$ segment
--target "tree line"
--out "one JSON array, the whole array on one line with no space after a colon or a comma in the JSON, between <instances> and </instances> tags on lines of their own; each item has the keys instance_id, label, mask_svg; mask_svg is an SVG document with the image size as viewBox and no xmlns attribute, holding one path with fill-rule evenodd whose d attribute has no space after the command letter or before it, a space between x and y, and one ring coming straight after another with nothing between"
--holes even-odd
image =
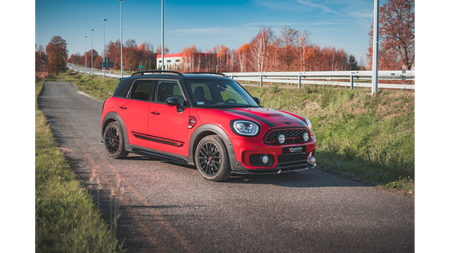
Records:
<instances>
[{"instance_id":1,"label":"tree line","mask_svg":"<svg viewBox=\"0 0 450 253\"><path fill-rule=\"evenodd\" d=\"M234 51L223 45L203 51L194 45L184 48L182 52L185 56L180 66L166 65L166 69L178 70L184 72L213 72L217 71L224 72L280 71L309 71L342 70L357 69L356 62L350 63L348 54L342 49L337 49L333 47L320 47L315 44L309 43L309 32L296 30L286 26L281 31L279 36L275 35L271 28L262 27L254 39ZM146 69L157 69L156 55L161 53L160 47L155 51L152 45L146 42L138 46L132 38L124 43L123 50L124 69L130 71L138 71L141 64ZM94 68L100 68L103 57L95 50L90 50L85 54L72 54L67 61L74 64L91 66L91 59L93 59ZM114 64L114 69L120 69L120 40L114 42L110 40L105 49L105 54ZM170 51L165 47L165 54Z\"/></svg>"},{"instance_id":2,"label":"tree line","mask_svg":"<svg viewBox=\"0 0 450 253\"><path fill-rule=\"evenodd\" d=\"M179 67L181 71L216 71L217 69L222 72L254 72L277 71L324 71L328 70L332 71L341 70L357 69L356 62L350 63L348 54L342 49L337 49L333 47L320 47L315 44L309 43L309 37L310 33L307 31L301 31L285 26L281 31L280 35L275 35L271 28L262 27L256 36L250 43L246 43L236 50L231 50L223 45L203 52L194 45L183 49L183 52L186 56L184 60ZM350 56L353 60L355 56Z\"/></svg>"}]
</instances>

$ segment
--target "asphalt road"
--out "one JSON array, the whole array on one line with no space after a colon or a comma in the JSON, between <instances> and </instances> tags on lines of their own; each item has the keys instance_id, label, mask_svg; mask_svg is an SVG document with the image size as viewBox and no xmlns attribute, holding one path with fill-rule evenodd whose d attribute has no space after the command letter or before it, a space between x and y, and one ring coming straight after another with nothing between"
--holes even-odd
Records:
<instances>
[{"instance_id":1,"label":"asphalt road","mask_svg":"<svg viewBox=\"0 0 450 253\"><path fill-rule=\"evenodd\" d=\"M100 206L106 219L110 220L111 189L123 189L119 202L121 215L118 222L118 237L122 240L126 238L125 245L129 252L414 252L414 199L402 196L335 176L316 169L285 174L265 176L232 176L228 181L219 183L204 180L193 167L181 166L136 155L130 155L126 159L116 160L107 158L101 141L100 128L102 101L90 97L77 90L71 83L59 82L46 82L38 101L40 108L46 116L61 148L68 157L76 162L75 172L91 191L94 201L100 200Z\"/></svg>"}]
</instances>

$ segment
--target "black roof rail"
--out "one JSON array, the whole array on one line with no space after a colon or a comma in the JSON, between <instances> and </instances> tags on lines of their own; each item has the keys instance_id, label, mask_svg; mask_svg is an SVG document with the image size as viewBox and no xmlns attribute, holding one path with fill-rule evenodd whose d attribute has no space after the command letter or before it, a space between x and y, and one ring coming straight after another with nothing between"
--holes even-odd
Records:
<instances>
[{"instance_id":1,"label":"black roof rail","mask_svg":"<svg viewBox=\"0 0 450 253\"><path fill-rule=\"evenodd\" d=\"M207 74L214 75L218 75L226 77L228 77L228 76L222 73L212 72L186 72L183 74Z\"/></svg>"},{"instance_id":2,"label":"black roof rail","mask_svg":"<svg viewBox=\"0 0 450 253\"><path fill-rule=\"evenodd\" d=\"M175 71L161 70L151 70L147 71L142 71L133 73L131 76L140 75L144 75L146 73L150 73L154 74L157 73L163 73L174 74L179 76L183 76L183 74L179 72Z\"/></svg>"}]
</instances>

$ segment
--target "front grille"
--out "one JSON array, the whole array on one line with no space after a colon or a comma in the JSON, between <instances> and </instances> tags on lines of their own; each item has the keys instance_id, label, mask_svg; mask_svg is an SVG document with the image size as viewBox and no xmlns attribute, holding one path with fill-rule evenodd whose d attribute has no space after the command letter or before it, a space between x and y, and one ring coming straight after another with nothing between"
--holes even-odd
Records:
<instances>
[{"instance_id":1,"label":"front grille","mask_svg":"<svg viewBox=\"0 0 450 253\"><path fill-rule=\"evenodd\" d=\"M278 164L277 168L279 169L290 168L302 168L308 166L309 164L306 160L306 154L298 154L294 155L279 155L278 158Z\"/></svg>"},{"instance_id":2,"label":"front grille","mask_svg":"<svg viewBox=\"0 0 450 253\"><path fill-rule=\"evenodd\" d=\"M271 145L281 145L278 141L278 136L282 133L285 137L285 141L282 145L289 144L293 144L304 143L303 136L304 132L306 132L306 129L282 129L280 130L272 130L265 135L264 139L264 143Z\"/></svg>"},{"instance_id":3,"label":"front grille","mask_svg":"<svg viewBox=\"0 0 450 253\"><path fill-rule=\"evenodd\" d=\"M306 154L298 154L296 155L279 155L278 158L278 163L286 163L297 162L301 162L306 161Z\"/></svg>"}]
</instances>

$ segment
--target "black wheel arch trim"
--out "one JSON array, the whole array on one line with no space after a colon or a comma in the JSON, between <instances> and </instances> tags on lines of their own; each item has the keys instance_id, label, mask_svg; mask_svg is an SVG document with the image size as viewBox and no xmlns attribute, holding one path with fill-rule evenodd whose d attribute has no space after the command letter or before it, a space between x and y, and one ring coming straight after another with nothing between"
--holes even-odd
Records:
<instances>
[{"instance_id":1,"label":"black wheel arch trim","mask_svg":"<svg viewBox=\"0 0 450 253\"><path fill-rule=\"evenodd\" d=\"M202 134L206 132L211 132L221 137L222 140L227 150L230 161L230 165L232 170L243 170L244 168L241 163L237 161L234 149L230 139L223 129L216 125L212 124L203 124L195 129L193 134L191 136L189 143L189 163L194 163L194 157L196 146L201 139Z\"/></svg>"},{"instance_id":2,"label":"black wheel arch trim","mask_svg":"<svg viewBox=\"0 0 450 253\"><path fill-rule=\"evenodd\" d=\"M105 116L102 123L101 134L103 139L104 132L106 128L107 124L106 123L110 121L115 121L119 123L122 131L122 133L124 140L124 144L125 150L130 151L128 147L126 146L129 146L128 135L125 124L122 118L115 112L108 112Z\"/></svg>"}]
</instances>

